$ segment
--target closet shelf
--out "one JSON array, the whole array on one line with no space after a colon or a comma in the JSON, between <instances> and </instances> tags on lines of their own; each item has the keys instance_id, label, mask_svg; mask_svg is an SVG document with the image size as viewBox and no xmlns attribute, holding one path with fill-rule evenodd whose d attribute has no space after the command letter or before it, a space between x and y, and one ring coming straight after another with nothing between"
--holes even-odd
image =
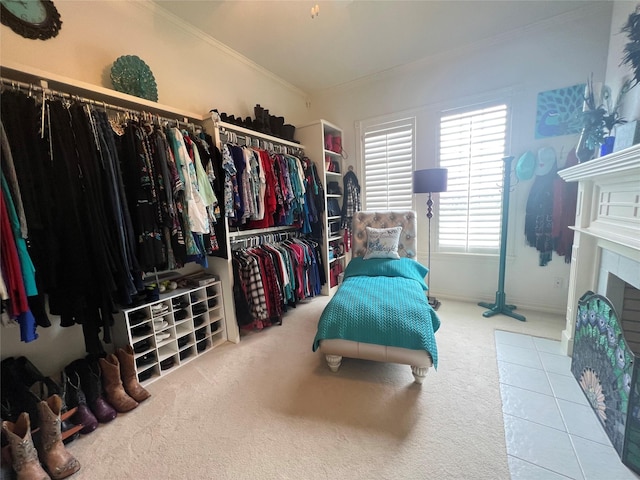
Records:
<instances>
[{"instance_id":1,"label":"closet shelf","mask_svg":"<svg viewBox=\"0 0 640 480\"><path fill-rule=\"evenodd\" d=\"M325 155L329 155L333 157L342 158L342 154L340 153L325 149L324 152ZM335 173L333 172L325 172L328 173Z\"/></svg>"},{"instance_id":2,"label":"closet shelf","mask_svg":"<svg viewBox=\"0 0 640 480\"><path fill-rule=\"evenodd\" d=\"M106 88L47 72L27 66L5 61L0 65L1 77L10 80L27 83L35 86L76 96L85 97L97 103L107 103L111 105L133 110L146 112L163 116L169 115L182 120L186 123L201 123L207 116L186 111ZM47 82L43 86L42 81Z\"/></svg>"},{"instance_id":3,"label":"closet shelf","mask_svg":"<svg viewBox=\"0 0 640 480\"><path fill-rule=\"evenodd\" d=\"M219 129L229 130L233 132L243 134L251 137L263 139L272 143L279 144L297 149L304 150L304 145L286 140L249 129L225 122L217 121L212 116L212 119Z\"/></svg>"}]
</instances>

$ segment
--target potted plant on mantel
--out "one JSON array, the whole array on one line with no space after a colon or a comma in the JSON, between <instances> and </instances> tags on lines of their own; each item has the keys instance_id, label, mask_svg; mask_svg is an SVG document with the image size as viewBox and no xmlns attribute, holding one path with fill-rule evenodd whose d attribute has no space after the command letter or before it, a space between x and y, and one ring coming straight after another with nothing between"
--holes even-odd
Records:
<instances>
[{"instance_id":1,"label":"potted plant on mantel","mask_svg":"<svg viewBox=\"0 0 640 480\"><path fill-rule=\"evenodd\" d=\"M605 98L603 99L607 105L606 112L607 112L603 117L604 127L606 131L606 134L602 140L600 151L600 156L603 156L612 153L615 141L615 134L614 130L617 125L621 125L628 122L620 116L619 111L624 97L631 87L632 79L627 79L623 84L620 90L614 105L611 104L611 93L609 89L606 90Z\"/></svg>"},{"instance_id":2,"label":"potted plant on mantel","mask_svg":"<svg viewBox=\"0 0 640 480\"><path fill-rule=\"evenodd\" d=\"M625 81L617 97L615 105L611 105L611 92L608 86L603 86L600 93L598 102L595 95L592 75L588 80L586 85L583 112L581 113L582 129L576 150L576 154L580 162L585 162L593 159L596 152L600 147L600 156L612 153L615 139L614 134L614 127L627 122L618 114L624 96L631 86L631 80Z\"/></svg>"}]
</instances>

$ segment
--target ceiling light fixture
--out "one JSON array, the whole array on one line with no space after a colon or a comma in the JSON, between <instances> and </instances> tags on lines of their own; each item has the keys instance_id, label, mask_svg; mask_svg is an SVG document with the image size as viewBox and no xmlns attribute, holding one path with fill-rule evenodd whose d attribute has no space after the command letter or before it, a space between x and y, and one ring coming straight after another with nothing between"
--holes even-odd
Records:
<instances>
[{"instance_id":1,"label":"ceiling light fixture","mask_svg":"<svg viewBox=\"0 0 640 480\"><path fill-rule=\"evenodd\" d=\"M312 19L318 16L319 14L319 5L317 4L311 8L311 17Z\"/></svg>"}]
</instances>

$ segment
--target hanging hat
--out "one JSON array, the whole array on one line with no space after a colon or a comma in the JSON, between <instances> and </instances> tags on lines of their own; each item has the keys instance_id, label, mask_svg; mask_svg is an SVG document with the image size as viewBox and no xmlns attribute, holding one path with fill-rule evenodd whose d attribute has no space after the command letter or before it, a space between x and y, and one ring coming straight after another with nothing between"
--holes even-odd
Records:
<instances>
[{"instance_id":1,"label":"hanging hat","mask_svg":"<svg viewBox=\"0 0 640 480\"><path fill-rule=\"evenodd\" d=\"M535 174L538 176L543 176L547 174L552 171L556 165L556 154L554 148L550 147L544 147L538 150L538 155L537 164L535 170Z\"/></svg>"},{"instance_id":2,"label":"hanging hat","mask_svg":"<svg viewBox=\"0 0 640 480\"><path fill-rule=\"evenodd\" d=\"M536 160L534 155L531 151L527 151L520 157L516 165L516 169L515 169L517 178L521 181L529 180L533 177L536 166Z\"/></svg>"}]
</instances>

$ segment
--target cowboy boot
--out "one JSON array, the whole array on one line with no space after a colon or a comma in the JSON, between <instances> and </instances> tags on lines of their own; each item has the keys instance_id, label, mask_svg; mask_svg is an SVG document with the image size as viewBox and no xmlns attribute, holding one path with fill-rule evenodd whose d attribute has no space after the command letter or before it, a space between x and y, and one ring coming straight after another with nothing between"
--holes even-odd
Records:
<instances>
[{"instance_id":1,"label":"cowboy boot","mask_svg":"<svg viewBox=\"0 0 640 480\"><path fill-rule=\"evenodd\" d=\"M116 418L117 414L116 410L104 399L102 389L100 374L100 369L97 360L90 360L88 356L87 359L80 359L72 362L79 376L81 387L86 396L87 404L97 419L101 423L107 423Z\"/></svg>"},{"instance_id":2,"label":"cowboy boot","mask_svg":"<svg viewBox=\"0 0 640 480\"><path fill-rule=\"evenodd\" d=\"M138 382L135 365L133 349L131 345L128 345L123 348L119 348L115 351L120 364L120 371L123 384L126 393L138 402L142 402L152 395Z\"/></svg>"},{"instance_id":3,"label":"cowboy boot","mask_svg":"<svg viewBox=\"0 0 640 480\"><path fill-rule=\"evenodd\" d=\"M61 416L62 422L61 429L63 442L65 445L80 437L80 431L84 426L81 424L75 424L71 419L75 413L69 409L66 403L68 382L64 370L62 370L60 377L60 390L59 395L62 400Z\"/></svg>"},{"instance_id":4,"label":"cowboy boot","mask_svg":"<svg viewBox=\"0 0 640 480\"><path fill-rule=\"evenodd\" d=\"M80 470L80 464L76 458L66 449L62 441L60 413L62 405L62 401L59 395L55 394L40 402L38 406L41 421L40 430L40 447L38 450L40 458L49 473L54 480L65 478Z\"/></svg>"},{"instance_id":5,"label":"cowboy boot","mask_svg":"<svg viewBox=\"0 0 640 480\"><path fill-rule=\"evenodd\" d=\"M102 374L102 381L107 400L118 412L122 413L132 410L138 406L138 402L128 395L125 391L122 382L120 372L120 367L118 359L114 354L110 354L105 358L98 359Z\"/></svg>"},{"instance_id":6,"label":"cowboy boot","mask_svg":"<svg viewBox=\"0 0 640 480\"><path fill-rule=\"evenodd\" d=\"M39 423L37 405L41 399L33 392L28 389L22 381L21 376L14 357L9 357L0 361L0 395L2 419L16 423L22 412L29 413L30 427L37 428Z\"/></svg>"},{"instance_id":7,"label":"cowboy boot","mask_svg":"<svg viewBox=\"0 0 640 480\"><path fill-rule=\"evenodd\" d=\"M38 453L35 447L31 436L30 419L28 413L24 412L19 415L16 422L2 421L2 429L5 434L10 446L13 468L17 475L17 480L50 480L49 476L43 469L38 458Z\"/></svg>"},{"instance_id":8,"label":"cowboy boot","mask_svg":"<svg viewBox=\"0 0 640 480\"><path fill-rule=\"evenodd\" d=\"M85 395L81 388L78 374L70 365L64 368L62 375L66 385L66 402L70 408L77 408L76 412L71 419L77 425L83 425L79 433L86 434L93 432L98 426L98 421L87 404Z\"/></svg>"},{"instance_id":9,"label":"cowboy boot","mask_svg":"<svg viewBox=\"0 0 640 480\"><path fill-rule=\"evenodd\" d=\"M72 422L67 420L65 414L68 410L65 396L62 391L62 387L51 377L47 377L26 357L22 356L15 359L15 364L16 370L23 384L38 397L38 402L47 398L54 394L58 394L62 399L61 415L62 421L61 429L64 443L68 443L79 436L78 429ZM38 425L34 424L34 428Z\"/></svg>"}]
</instances>

